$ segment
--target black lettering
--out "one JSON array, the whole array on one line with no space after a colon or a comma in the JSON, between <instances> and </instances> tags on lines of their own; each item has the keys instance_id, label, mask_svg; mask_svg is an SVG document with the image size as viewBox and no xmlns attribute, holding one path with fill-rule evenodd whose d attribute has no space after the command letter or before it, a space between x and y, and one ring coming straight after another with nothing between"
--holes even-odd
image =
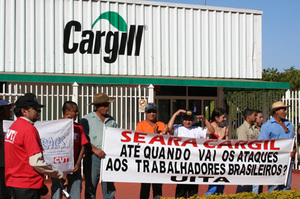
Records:
<instances>
[{"instance_id":1,"label":"black lettering","mask_svg":"<svg viewBox=\"0 0 300 199\"><path fill-rule=\"evenodd\" d=\"M108 54L112 53L111 54L110 56L104 57L104 61L107 63L112 63L116 61L118 50L118 39L119 35L118 32L114 32L109 31L107 34L106 39L105 52ZM111 38L113 38L113 43L112 48L110 48L111 44Z\"/></svg>"},{"instance_id":2,"label":"black lettering","mask_svg":"<svg viewBox=\"0 0 300 199\"><path fill-rule=\"evenodd\" d=\"M109 158L107 163L106 170L106 171L109 170L113 171L113 165L112 160L113 159Z\"/></svg>"},{"instance_id":3,"label":"black lettering","mask_svg":"<svg viewBox=\"0 0 300 199\"><path fill-rule=\"evenodd\" d=\"M71 21L67 23L64 30L64 41L63 46L65 54L66 53L71 54L76 52L78 48L78 43L73 43L72 47L70 49L69 46L71 34L71 30L73 26L75 29L75 31L81 31L81 24L77 21Z\"/></svg>"},{"instance_id":4,"label":"black lettering","mask_svg":"<svg viewBox=\"0 0 300 199\"><path fill-rule=\"evenodd\" d=\"M184 182L188 180L188 176L182 176L182 178L181 179L177 179L178 176L171 176L171 181L176 182Z\"/></svg>"},{"instance_id":5,"label":"black lettering","mask_svg":"<svg viewBox=\"0 0 300 199\"><path fill-rule=\"evenodd\" d=\"M229 183L230 181L225 177L220 177L216 179L212 182L224 182Z\"/></svg>"},{"instance_id":6,"label":"black lettering","mask_svg":"<svg viewBox=\"0 0 300 199\"><path fill-rule=\"evenodd\" d=\"M98 54L100 53L101 45L101 38L104 37L106 32L97 31L96 34L95 45L94 50L94 54Z\"/></svg>"},{"instance_id":7,"label":"black lettering","mask_svg":"<svg viewBox=\"0 0 300 199\"><path fill-rule=\"evenodd\" d=\"M139 56L140 52L140 49L143 32L144 26L138 26L138 29L136 37L136 43L135 56Z\"/></svg>"},{"instance_id":8,"label":"black lettering","mask_svg":"<svg viewBox=\"0 0 300 199\"><path fill-rule=\"evenodd\" d=\"M128 166L127 163L128 163L127 159L123 159L122 162L122 171L125 172L128 170Z\"/></svg>"},{"instance_id":9,"label":"black lettering","mask_svg":"<svg viewBox=\"0 0 300 199\"><path fill-rule=\"evenodd\" d=\"M87 39L83 39L80 44L80 48L79 50L81 54L83 54L87 52L87 53L91 54L92 52L94 38L94 34L93 32L89 30L86 30L82 32L82 37L87 37ZM85 46L87 46L87 49L85 49Z\"/></svg>"}]
</instances>

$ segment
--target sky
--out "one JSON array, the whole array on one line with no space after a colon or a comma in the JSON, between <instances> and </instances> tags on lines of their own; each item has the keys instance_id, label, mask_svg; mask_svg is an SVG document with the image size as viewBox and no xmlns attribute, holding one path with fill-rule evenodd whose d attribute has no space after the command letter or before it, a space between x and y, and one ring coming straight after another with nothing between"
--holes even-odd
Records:
<instances>
[{"instance_id":1,"label":"sky","mask_svg":"<svg viewBox=\"0 0 300 199\"><path fill-rule=\"evenodd\" d=\"M206 6L212 6L225 7L249 9L261 10L263 11L262 20L262 65L263 69L272 68L277 68L279 72L284 72L284 69L288 69L293 66L300 71L300 11L299 13L300 5L300 0L206 0ZM157 0L155 1L178 3L202 5L205 5L205 0Z\"/></svg>"}]
</instances>

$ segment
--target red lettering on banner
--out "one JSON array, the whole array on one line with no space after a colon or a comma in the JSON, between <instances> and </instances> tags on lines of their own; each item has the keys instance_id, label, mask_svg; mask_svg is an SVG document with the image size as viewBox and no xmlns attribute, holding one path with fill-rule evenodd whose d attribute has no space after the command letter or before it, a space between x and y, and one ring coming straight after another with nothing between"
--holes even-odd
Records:
<instances>
[{"instance_id":1,"label":"red lettering on banner","mask_svg":"<svg viewBox=\"0 0 300 199\"><path fill-rule=\"evenodd\" d=\"M132 134L132 132L128 131L124 131L121 133L122 135L125 139L123 139L125 140L121 139L121 142L130 142L131 140L131 138L126 134Z\"/></svg>"},{"instance_id":2,"label":"red lettering on banner","mask_svg":"<svg viewBox=\"0 0 300 199\"><path fill-rule=\"evenodd\" d=\"M249 148L255 150L261 150L261 148L262 148L260 143L263 141L259 140L255 140L250 142L249 141L248 146Z\"/></svg>"},{"instance_id":3,"label":"red lettering on banner","mask_svg":"<svg viewBox=\"0 0 300 199\"><path fill-rule=\"evenodd\" d=\"M172 141L174 141L175 146L180 146L178 141L181 141L183 139L181 137L177 137L173 136L174 137L169 137L168 141L168 145L172 145Z\"/></svg>"},{"instance_id":4,"label":"red lettering on banner","mask_svg":"<svg viewBox=\"0 0 300 199\"><path fill-rule=\"evenodd\" d=\"M121 142L125 142L144 143L148 142L148 144L160 143L161 145L165 145L172 146L170 145L186 147L189 143L190 144L194 147L198 147L197 141L195 138L187 139L180 137L176 137L174 136L168 137L161 135L157 135L151 138L149 142L146 138L147 134L147 133L138 132L124 131L121 133L124 139L121 139ZM237 140L239 141L233 140L220 141L218 140L208 140L203 143L204 147L212 149L220 149L226 147L229 149L243 149L260 150L264 149L265 150L280 150L280 147L276 147L275 144L275 140ZM129 136L133 134L133 138ZM179 141L183 141L180 144Z\"/></svg>"},{"instance_id":5,"label":"red lettering on banner","mask_svg":"<svg viewBox=\"0 0 300 199\"><path fill-rule=\"evenodd\" d=\"M192 139L189 139L183 142L182 146L186 146L187 144L191 144L195 147L198 147L197 143L195 138L190 138Z\"/></svg>"},{"instance_id":6,"label":"red lettering on banner","mask_svg":"<svg viewBox=\"0 0 300 199\"><path fill-rule=\"evenodd\" d=\"M69 162L69 157L67 156L62 156L58 157L54 157L53 163L56 164L65 163Z\"/></svg>"},{"instance_id":7,"label":"red lettering on banner","mask_svg":"<svg viewBox=\"0 0 300 199\"><path fill-rule=\"evenodd\" d=\"M154 142L158 142L162 145L166 145L164 139L165 138L161 135L158 135L154 137L150 140L149 144L153 144Z\"/></svg>"},{"instance_id":8,"label":"red lettering on banner","mask_svg":"<svg viewBox=\"0 0 300 199\"><path fill-rule=\"evenodd\" d=\"M246 149L245 144L246 144L249 142L245 140L240 140L238 141L237 141L235 145L235 149L240 149L238 148L245 149Z\"/></svg>"},{"instance_id":9,"label":"red lettering on banner","mask_svg":"<svg viewBox=\"0 0 300 199\"><path fill-rule=\"evenodd\" d=\"M280 147L276 147L275 144L275 140L248 140L250 141L244 140L236 141L232 140L228 140L221 142L217 143L219 142L216 140L208 140L203 143L204 147L212 149L216 148L220 149L224 147L228 147L229 149L233 149L233 147L236 149L247 149L258 150L262 150L262 148L265 150L280 150Z\"/></svg>"},{"instance_id":10,"label":"red lettering on banner","mask_svg":"<svg viewBox=\"0 0 300 199\"><path fill-rule=\"evenodd\" d=\"M142 133L136 132L134 135L134 142L137 143L147 143L144 141L140 141L143 139L144 140L146 135L148 134L146 133Z\"/></svg>"},{"instance_id":11,"label":"red lettering on banner","mask_svg":"<svg viewBox=\"0 0 300 199\"><path fill-rule=\"evenodd\" d=\"M212 142L217 142L217 140L209 140L205 142L204 141L204 145L203 143L204 147L209 148L214 148L217 146L211 145L213 146L208 145Z\"/></svg>"},{"instance_id":12,"label":"red lettering on banner","mask_svg":"<svg viewBox=\"0 0 300 199\"><path fill-rule=\"evenodd\" d=\"M280 150L280 148L277 148L273 145L275 145L275 140L271 140L270 143L271 141L270 145L270 149L273 150Z\"/></svg>"},{"instance_id":13,"label":"red lettering on banner","mask_svg":"<svg viewBox=\"0 0 300 199\"><path fill-rule=\"evenodd\" d=\"M227 146L229 149L233 149L232 144L230 140L226 141L225 141L219 144L217 148L219 148L219 149L223 147L223 146Z\"/></svg>"}]
</instances>

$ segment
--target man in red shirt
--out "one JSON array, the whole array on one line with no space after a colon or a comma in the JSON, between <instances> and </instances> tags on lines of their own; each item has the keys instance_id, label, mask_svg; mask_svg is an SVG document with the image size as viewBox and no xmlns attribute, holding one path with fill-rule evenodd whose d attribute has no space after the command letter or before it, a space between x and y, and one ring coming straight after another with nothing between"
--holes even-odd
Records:
<instances>
[{"instance_id":1,"label":"man in red shirt","mask_svg":"<svg viewBox=\"0 0 300 199\"><path fill-rule=\"evenodd\" d=\"M10 188L11 194L14 199L39 199L41 196L41 189L43 185L44 175L45 174L51 177L67 180L65 174L57 170L51 165L47 164L44 160L42 151L43 151L38 131L34 126L34 122L38 121L41 110L44 105L39 104L35 95L31 93L28 93L18 98L15 104L14 113L16 115L17 119L8 130L5 137L5 173L6 185Z\"/></svg>"},{"instance_id":2,"label":"man in red shirt","mask_svg":"<svg viewBox=\"0 0 300 199\"><path fill-rule=\"evenodd\" d=\"M75 102L71 101L66 101L63 105L62 112L63 110L63 118L61 119L65 119L69 118L74 120L74 162L75 164L72 173L67 175L68 181L67 191L70 193L70 197L73 199L80 199L81 197L82 184L81 167L81 161L84 153L85 147L85 146L88 142L88 141L85 135L83 127L79 124L75 122L77 118L79 113L77 104ZM62 197L62 187L59 179L52 178L51 194L51 198L54 199L61 199Z\"/></svg>"}]
</instances>

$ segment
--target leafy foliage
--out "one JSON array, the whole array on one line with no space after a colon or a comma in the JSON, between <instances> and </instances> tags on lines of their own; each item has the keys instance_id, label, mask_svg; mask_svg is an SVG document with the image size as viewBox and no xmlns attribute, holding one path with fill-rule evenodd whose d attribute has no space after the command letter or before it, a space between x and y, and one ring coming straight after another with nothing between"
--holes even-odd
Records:
<instances>
[{"instance_id":1,"label":"leafy foliage","mask_svg":"<svg viewBox=\"0 0 300 199\"><path fill-rule=\"evenodd\" d=\"M279 72L278 69L274 68L263 69L262 78L263 81L280 82L286 82L291 84L291 90L299 90L300 88L300 70L295 69L295 67L293 66L288 69L284 69L284 72Z\"/></svg>"},{"instance_id":2,"label":"leafy foliage","mask_svg":"<svg viewBox=\"0 0 300 199\"><path fill-rule=\"evenodd\" d=\"M279 191L277 192L273 191L270 193L265 192L265 193L258 194L251 192L247 192L235 194L231 194L227 195L226 194L220 195L213 195L198 197L200 196L193 196L189 198L192 199L272 199L276 198L279 199L283 199L300 198L300 191L295 189L296 190L288 191ZM167 198L161 197L161 199L176 199L174 198Z\"/></svg>"}]
</instances>

